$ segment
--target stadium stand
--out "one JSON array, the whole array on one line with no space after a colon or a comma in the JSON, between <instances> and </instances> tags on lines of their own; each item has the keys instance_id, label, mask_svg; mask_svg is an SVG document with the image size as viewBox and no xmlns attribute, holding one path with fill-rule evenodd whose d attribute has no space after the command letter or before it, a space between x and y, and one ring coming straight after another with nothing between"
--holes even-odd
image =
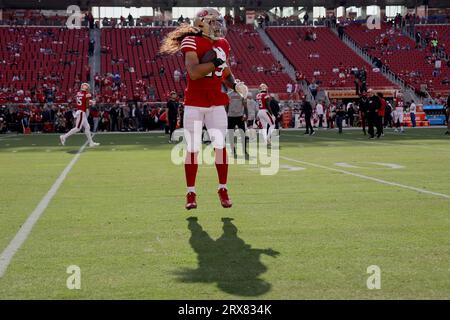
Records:
<instances>
[{"instance_id":1,"label":"stadium stand","mask_svg":"<svg viewBox=\"0 0 450 320\"><path fill-rule=\"evenodd\" d=\"M118 73L125 84L123 94L129 99L133 99L134 95L144 98L141 87L135 85L140 80L156 89L155 100L166 101L170 91L175 90L182 96L186 83L184 71L184 63L182 53L175 56L165 56L158 53L161 39L174 28L136 28L110 29L104 28L102 32L102 47L101 68L103 76L107 75L111 76ZM263 82L267 83L273 92L284 92L287 83L292 81L288 75L281 70L272 54L265 47L257 32L251 27L242 25L230 27L227 37L232 48L231 67L237 78L243 81L251 87L255 87ZM110 87L104 86L101 90L102 95L106 100L113 94ZM176 82L174 75L175 69L180 72L180 80Z\"/></svg>"},{"instance_id":2,"label":"stadium stand","mask_svg":"<svg viewBox=\"0 0 450 320\"><path fill-rule=\"evenodd\" d=\"M73 30L51 27L0 27L0 87L9 88L14 97L3 97L6 101L15 102L21 102L22 97L17 97L17 91L32 91L37 92L42 89L54 87L57 92L52 93L64 100L64 95L82 82L87 80L85 69L88 65L87 49L89 40L88 31L83 29Z\"/></svg>"},{"instance_id":3,"label":"stadium stand","mask_svg":"<svg viewBox=\"0 0 450 320\"><path fill-rule=\"evenodd\" d=\"M307 81L320 80L322 88L354 88L354 78L349 71L355 67L359 69L365 67L367 71L367 86L373 88L392 87L396 86L387 79L380 73L372 71L372 67L354 52L337 37L329 28L321 27L314 28L304 27L269 27L265 30L277 46L296 69L304 75ZM308 34L316 34L316 40L305 40ZM341 69L346 69L343 73L346 77L339 77L343 70Z\"/></svg>"},{"instance_id":4,"label":"stadium stand","mask_svg":"<svg viewBox=\"0 0 450 320\"><path fill-rule=\"evenodd\" d=\"M244 81L250 87L254 87L258 86L262 83L266 83L272 92L280 93L286 91L286 84L293 81L289 77L282 69L271 53L269 48L267 48L257 32L254 30L253 26L245 25L236 25L228 29L227 39L229 40L232 50L232 69L235 77Z\"/></svg>"},{"instance_id":5,"label":"stadium stand","mask_svg":"<svg viewBox=\"0 0 450 320\"><path fill-rule=\"evenodd\" d=\"M118 73L125 84L122 94L132 100L135 94L140 96L140 99L145 98L145 94L142 98L141 87L137 86L138 80L142 80L147 87L153 87L156 93L153 100L167 100L167 95L171 90L175 90L181 95L185 86L185 81L183 73L183 58L181 54L174 56L163 56L158 53L160 43L164 36L173 29L169 28L129 28L117 29L113 28L111 29L102 29L101 40L102 51L101 62L101 71L103 75L108 74L114 74ZM112 93L111 87L103 86L101 92L104 97L110 97ZM179 82L174 80L174 72L177 68L181 73Z\"/></svg>"},{"instance_id":6,"label":"stadium stand","mask_svg":"<svg viewBox=\"0 0 450 320\"><path fill-rule=\"evenodd\" d=\"M416 26L416 31L420 31L423 39L425 39L429 44L432 39L438 39L438 47L445 50L446 54L450 55L450 24L444 24L442 25L420 25Z\"/></svg>"},{"instance_id":7,"label":"stadium stand","mask_svg":"<svg viewBox=\"0 0 450 320\"><path fill-rule=\"evenodd\" d=\"M381 29L373 29L369 30L365 25L359 24L352 24L346 27L346 33L352 39L371 56L379 59L388 68L418 92L422 91L425 86L427 91L433 96L446 93L450 91L450 82L446 82L448 79L448 68L443 59L442 61L440 73L435 73L435 62L436 58L431 51L430 47L422 48L420 46L416 47L416 42L397 29L388 24L382 24Z\"/></svg>"}]
</instances>

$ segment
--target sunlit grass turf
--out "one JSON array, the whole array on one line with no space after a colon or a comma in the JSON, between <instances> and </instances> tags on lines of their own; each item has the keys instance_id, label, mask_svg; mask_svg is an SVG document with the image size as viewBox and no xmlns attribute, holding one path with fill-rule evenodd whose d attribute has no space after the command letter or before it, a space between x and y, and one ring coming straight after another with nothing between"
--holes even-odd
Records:
<instances>
[{"instance_id":1,"label":"sunlit grass turf","mask_svg":"<svg viewBox=\"0 0 450 320\"><path fill-rule=\"evenodd\" d=\"M23 246L15 256L4 278L0 279L0 299L40 298L89 299L94 298L199 299L244 298L269 299L357 299L450 298L450 199L428 195L282 159L280 172L274 176L262 176L249 165L231 165L229 187L234 206L228 210L221 208L216 194L217 180L214 166L200 165L197 187L199 209L188 212L184 210L184 167L173 165L170 160L171 147L162 133L97 135L96 140L103 144L98 148L85 150ZM357 130L338 135L335 131L321 131L313 138L296 131L282 132L280 153L284 157L305 161L450 195L450 141L440 129L417 129L400 136L389 131L382 140L369 141ZM73 137L65 147L59 146L56 135L20 136L0 136L0 252L4 249L83 143L84 135ZM82 275L82 290L68 290L66 268L70 265L79 265ZM367 290L367 269L372 264L382 268L381 290ZM391 169L375 163L397 164L404 168ZM354 167L342 168L335 163L344 163ZM198 219L185 220L192 215Z\"/></svg>"}]
</instances>

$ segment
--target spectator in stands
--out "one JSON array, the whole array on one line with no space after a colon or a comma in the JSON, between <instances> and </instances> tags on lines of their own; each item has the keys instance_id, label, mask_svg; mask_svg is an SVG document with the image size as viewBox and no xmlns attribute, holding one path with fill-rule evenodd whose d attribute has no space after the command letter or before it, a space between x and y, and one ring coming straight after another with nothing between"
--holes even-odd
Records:
<instances>
[{"instance_id":1,"label":"spectator in stands","mask_svg":"<svg viewBox=\"0 0 450 320\"><path fill-rule=\"evenodd\" d=\"M438 57L436 57L434 66L433 75L435 77L439 76L440 74L442 63L441 59Z\"/></svg>"},{"instance_id":2,"label":"spectator in stands","mask_svg":"<svg viewBox=\"0 0 450 320\"><path fill-rule=\"evenodd\" d=\"M150 84L148 88L148 90L149 100L153 101L156 100L156 92L154 87Z\"/></svg>"},{"instance_id":3,"label":"spectator in stands","mask_svg":"<svg viewBox=\"0 0 450 320\"><path fill-rule=\"evenodd\" d=\"M92 117L93 127L93 132L97 132L99 124L100 118L100 114L99 110L95 107L91 107L90 110L90 117Z\"/></svg>"},{"instance_id":4,"label":"spectator in stands","mask_svg":"<svg viewBox=\"0 0 450 320\"><path fill-rule=\"evenodd\" d=\"M287 93L289 98L291 98L292 93L293 91L293 87L292 83L288 82L286 85L286 93Z\"/></svg>"},{"instance_id":5,"label":"spectator in stands","mask_svg":"<svg viewBox=\"0 0 450 320\"><path fill-rule=\"evenodd\" d=\"M409 107L410 116L412 125L412 127L416 127L416 114L417 108L415 103L413 99Z\"/></svg>"},{"instance_id":6,"label":"spectator in stands","mask_svg":"<svg viewBox=\"0 0 450 320\"><path fill-rule=\"evenodd\" d=\"M134 19L132 15L131 14L130 12L127 18L128 20L128 25L130 26L134 26Z\"/></svg>"},{"instance_id":7,"label":"spectator in stands","mask_svg":"<svg viewBox=\"0 0 450 320\"><path fill-rule=\"evenodd\" d=\"M175 69L174 72L174 80L175 82L179 82L180 81L181 73L178 69Z\"/></svg>"},{"instance_id":8,"label":"spectator in stands","mask_svg":"<svg viewBox=\"0 0 450 320\"><path fill-rule=\"evenodd\" d=\"M309 16L307 12L306 12L303 18L304 20L304 24L307 25L309 24Z\"/></svg>"},{"instance_id":9,"label":"spectator in stands","mask_svg":"<svg viewBox=\"0 0 450 320\"><path fill-rule=\"evenodd\" d=\"M430 43L431 45L431 49L433 53L437 53L438 51L438 41L437 39L433 39L433 41L432 39Z\"/></svg>"},{"instance_id":10,"label":"spectator in stands","mask_svg":"<svg viewBox=\"0 0 450 320\"><path fill-rule=\"evenodd\" d=\"M339 38L340 39L342 40L344 35L344 26L341 24L340 23L337 29Z\"/></svg>"},{"instance_id":11,"label":"spectator in stands","mask_svg":"<svg viewBox=\"0 0 450 320\"><path fill-rule=\"evenodd\" d=\"M95 41L94 39L90 39L89 44L88 50L88 54L89 56L93 56L95 48Z\"/></svg>"},{"instance_id":12,"label":"spectator in stands","mask_svg":"<svg viewBox=\"0 0 450 320\"><path fill-rule=\"evenodd\" d=\"M415 41L416 43L415 48L420 48L421 46L422 41L422 37L420 31L417 31L415 35Z\"/></svg>"},{"instance_id":13,"label":"spectator in stands","mask_svg":"<svg viewBox=\"0 0 450 320\"><path fill-rule=\"evenodd\" d=\"M165 67L162 65L161 65L159 70L159 74L161 77L164 76L165 72Z\"/></svg>"},{"instance_id":14,"label":"spectator in stands","mask_svg":"<svg viewBox=\"0 0 450 320\"><path fill-rule=\"evenodd\" d=\"M184 23L184 18L182 14L178 19L177 21L179 25L180 24Z\"/></svg>"},{"instance_id":15,"label":"spectator in stands","mask_svg":"<svg viewBox=\"0 0 450 320\"><path fill-rule=\"evenodd\" d=\"M360 90L361 84L361 82L358 76L355 76L354 80L355 88L355 94L359 96L361 92Z\"/></svg>"},{"instance_id":16,"label":"spectator in stands","mask_svg":"<svg viewBox=\"0 0 450 320\"><path fill-rule=\"evenodd\" d=\"M64 115L65 109L66 108L62 107L60 108L59 108L55 116L55 122L54 126L55 132L60 133L65 133L66 131L66 120Z\"/></svg>"},{"instance_id":17,"label":"spectator in stands","mask_svg":"<svg viewBox=\"0 0 450 320\"><path fill-rule=\"evenodd\" d=\"M21 127L22 131L20 131L24 134L29 133L30 128L30 115L28 111L22 111L21 113L20 111L21 121Z\"/></svg>"},{"instance_id":18,"label":"spectator in stands","mask_svg":"<svg viewBox=\"0 0 450 320\"><path fill-rule=\"evenodd\" d=\"M315 101L318 91L318 86L315 80L313 78L313 81L308 85L310 86L308 86L312 95Z\"/></svg>"}]
</instances>

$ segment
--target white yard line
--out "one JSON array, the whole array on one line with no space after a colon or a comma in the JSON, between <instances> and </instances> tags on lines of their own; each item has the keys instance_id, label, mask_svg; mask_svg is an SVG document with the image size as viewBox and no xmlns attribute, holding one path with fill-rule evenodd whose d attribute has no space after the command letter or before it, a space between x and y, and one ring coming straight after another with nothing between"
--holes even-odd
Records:
<instances>
[{"instance_id":1,"label":"white yard line","mask_svg":"<svg viewBox=\"0 0 450 320\"><path fill-rule=\"evenodd\" d=\"M34 210L5 249L0 256L0 278L3 277L15 254L27 239L36 223L42 215L55 195L68 174L71 170L79 158L81 154L87 146L87 141L78 151L77 153L63 171L53 185Z\"/></svg>"},{"instance_id":2,"label":"white yard line","mask_svg":"<svg viewBox=\"0 0 450 320\"><path fill-rule=\"evenodd\" d=\"M444 194L423 189L394 182L388 181L381 179L352 172L345 170L330 167L314 163L307 162L283 156L280 156L280 158L285 160L294 162L314 167L331 171L337 172L367 180L373 181L378 183L410 190L425 194L429 194L447 199L450 199L450 195Z\"/></svg>"},{"instance_id":3,"label":"white yard line","mask_svg":"<svg viewBox=\"0 0 450 320\"><path fill-rule=\"evenodd\" d=\"M374 146L379 145L393 146L412 147L418 147L436 151L436 150L441 151L450 152L450 148L446 149L431 146L417 143L412 144L396 143L383 142L378 139L370 141L366 138L360 139L362 138L349 139L341 138L325 137L316 135L312 137L311 136L311 140L320 139L318 140L333 141L342 141L354 143L359 143L361 144ZM297 137L301 138L301 135L291 134L287 133L281 134L292 137ZM396 141L402 141L401 139ZM418 137L417 135L414 137Z\"/></svg>"}]
</instances>

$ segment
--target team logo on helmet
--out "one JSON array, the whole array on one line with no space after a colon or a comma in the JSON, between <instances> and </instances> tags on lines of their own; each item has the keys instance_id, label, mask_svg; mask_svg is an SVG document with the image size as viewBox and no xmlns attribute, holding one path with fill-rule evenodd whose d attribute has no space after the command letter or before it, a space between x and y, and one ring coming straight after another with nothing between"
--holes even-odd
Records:
<instances>
[{"instance_id":1,"label":"team logo on helmet","mask_svg":"<svg viewBox=\"0 0 450 320\"><path fill-rule=\"evenodd\" d=\"M226 33L226 27L225 22L222 16L219 11L213 8L202 8L196 15L194 22L194 26L202 30L202 34L210 39L214 40L225 37Z\"/></svg>"},{"instance_id":2,"label":"team logo on helmet","mask_svg":"<svg viewBox=\"0 0 450 320\"><path fill-rule=\"evenodd\" d=\"M202 11L197 15L200 17L204 17L209 14L208 10L204 10Z\"/></svg>"}]
</instances>

